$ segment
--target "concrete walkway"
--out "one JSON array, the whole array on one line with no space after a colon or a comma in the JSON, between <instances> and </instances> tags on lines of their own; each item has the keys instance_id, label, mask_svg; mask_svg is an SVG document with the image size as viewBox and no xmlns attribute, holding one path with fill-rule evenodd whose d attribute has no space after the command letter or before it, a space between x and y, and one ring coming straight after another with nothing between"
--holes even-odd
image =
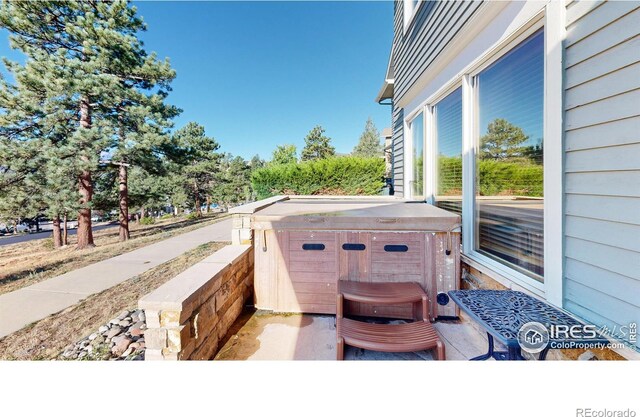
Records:
<instances>
[{"instance_id":1,"label":"concrete walkway","mask_svg":"<svg viewBox=\"0 0 640 417\"><path fill-rule=\"evenodd\" d=\"M232 219L227 219L217 223L152 244L130 252L96 263L0 296L0 338L18 330L31 323L35 322L75 304L88 296L105 290L172 259L204 243L215 241L231 241Z\"/></svg>"}]
</instances>

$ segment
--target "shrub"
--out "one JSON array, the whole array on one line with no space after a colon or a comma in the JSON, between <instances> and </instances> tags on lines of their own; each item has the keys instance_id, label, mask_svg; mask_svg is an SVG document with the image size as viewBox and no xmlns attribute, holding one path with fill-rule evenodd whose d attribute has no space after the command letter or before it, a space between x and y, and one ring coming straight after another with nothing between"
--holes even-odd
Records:
<instances>
[{"instance_id":1,"label":"shrub","mask_svg":"<svg viewBox=\"0 0 640 417\"><path fill-rule=\"evenodd\" d=\"M489 159L478 161L477 166L479 177L479 194L485 196L507 195L516 196L543 197L543 166L535 163L526 158L513 158L504 161ZM440 156L439 161L440 176L438 185L440 195L460 195L462 183L462 159L458 157L446 157Z\"/></svg>"},{"instance_id":2,"label":"shrub","mask_svg":"<svg viewBox=\"0 0 640 417\"><path fill-rule=\"evenodd\" d=\"M160 217L160 220L164 220L173 219L174 217L174 215L172 214L165 214Z\"/></svg>"},{"instance_id":3,"label":"shrub","mask_svg":"<svg viewBox=\"0 0 640 417\"><path fill-rule=\"evenodd\" d=\"M140 220L140 224L145 225L150 225L155 223L155 218L153 217L145 217L141 219Z\"/></svg>"},{"instance_id":4,"label":"shrub","mask_svg":"<svg viewBox=\"0 0 640 417\"><path fill-rule=\"evenodd\" d=\"M280 194L305 195L376 195L382 190L385 165L383 158L370 158L347 156L278 165L272 165L256 170L252 175L252 185L257 197L261 199Z\"/></svg>"},{"instance_id":5,"label":"shrub","mask_svg":"<svg viewBox=\"0 0 640 417\"><path fill-rule=\"evenodd\" d=\"M535 197L539 197L543 196L543 166L526 161L520 162L499 161L491 160L481 160L478 165L479 177L479 190L481 195L513 195Z\"/></svg>"},{"instance_id":6,"label":"shrub","mask_svg":"<svg viewBox=\"0 0 640 417\"><path fill-rule=\"evenodd\" d=\"M186 219L191 221L199 218L199 216L197 212L190 212L186 217Z\"/></svg>"}]
</instances>

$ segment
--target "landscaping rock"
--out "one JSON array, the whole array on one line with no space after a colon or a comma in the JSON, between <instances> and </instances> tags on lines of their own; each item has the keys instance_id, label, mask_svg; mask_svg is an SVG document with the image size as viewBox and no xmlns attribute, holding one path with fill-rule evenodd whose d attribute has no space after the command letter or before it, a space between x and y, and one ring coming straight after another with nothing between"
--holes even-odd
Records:
<instances>
[{"instance_id":1,"label":"landscaping rock","mask_svg":"<svg viewBox=\"0 0 640 417\"><path fill-rule=\"evenodd\" d=\"M123 338L119 338L119 339L115 344L112 349L112 353L117 356L121 356L127 349L131 343L131 339L125 337Z\"/></svg>"},{"instance_id":2,"label":"landscaping rock","mask_svg":"<svg viewBox=\"0 0 640 417\"><path fill-rule=\"evenodd\" d=\"M114 337L118 335L123 331L122 327L118 326L113 326L106 334L106 338L109 339Z\"/></svg>"},{"instance_id":3,"label":"landscaping rock","mask_svg":"<svg viewBox=\"0 0 640 417\"><path fill-rule=\"evenodd\" d=\"M128 347L120 356L124 358L130 355L134 352L134 349L130 347Z\"/></svg>"},{"instance_id":4,"label":"landscaping rock","mask_svg":"<svg viewBox=\"0 0 640 417\"><path fill-rule=\"evenodd\" d=\"M107 324L100 326L97 331L73 344L66 347L58 358L68 360L144 360L145 352L145 345L144 334L146 327L144 310L123 311Z\"/></svg>"},{"instance_id":5,"label":"landscaping rock","mask_svg":"<svg viewBox=\"0 0 640 417\"><path fill-rule=\"evenodd\" d=\"M106 339L103 335L99 335L91 342L91 346L95 346L94 347L104 343Z\"/></svg>"},{"instance_id":6,"label":"landscaping rock","mask_svg":"<svg viewBox=\"0 0 640 417\"><path fill-rule=\"evenodd\" d=\"M146 326L144 322L142 322L138 321L130 327L129 331L132 336L140 336L144 334L144 330L146 329Z\"/></svg>"}]
</instances>

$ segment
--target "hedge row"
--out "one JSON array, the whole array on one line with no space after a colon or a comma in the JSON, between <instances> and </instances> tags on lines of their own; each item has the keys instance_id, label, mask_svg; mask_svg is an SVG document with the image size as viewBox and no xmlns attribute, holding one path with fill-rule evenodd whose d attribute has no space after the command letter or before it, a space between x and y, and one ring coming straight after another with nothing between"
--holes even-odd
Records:
<instances>
[{"instance_id":1,"label":"hedge row","mask_svg":"<svg viewBox=\"0 0 640 417\"><path fill-rule=\"evenodd\" d=\"M368 158L348 156L280 165L272 165L256 170L252 175L252 186L259 199L281 194L296 195L375 195L380 193L383 183L385 164L383 158Z\"/></svg>"},{"instance_id":2,"label":"hedge row","mask_svg":"<svg viewBox=\"0 0 640 417\"><path fill-rule=\"evenodd\" d=\"M480 195L486 196L505 195L537 197L543 197L543 166L523 158L516 160L498 161L494 160L480 160L477 167L479 176L478 186ZM444 195L460 195L462 183L462 159L451 157L439 157L439 164L440 175L439 182L439 194Z\"/></svg>"}]
</instances>

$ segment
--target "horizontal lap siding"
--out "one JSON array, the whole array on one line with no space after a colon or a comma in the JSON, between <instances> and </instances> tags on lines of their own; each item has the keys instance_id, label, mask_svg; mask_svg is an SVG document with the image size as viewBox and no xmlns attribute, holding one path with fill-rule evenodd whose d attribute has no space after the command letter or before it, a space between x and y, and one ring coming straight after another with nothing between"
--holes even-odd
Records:
<instances>
[{"instance_id":1,"label":"horizontal lap siding","mask_svg":"<svg viewBox=\"0 0 640 417\"><path fill-rule=\"evenodd\" d=\"M395 82L394 87L394 101L398 102L416 82L419 77L427 71L429 66L459 32L481 5L482 1L423 1L416 15L404 34L403 1L395 1L394 22L394 38L392 54L393 58ZM403 130L404 112L402 108L394 108L393 114L394 174L394 187L397 196L404 196L404 141Z\"/></svg>"},{"instance_id":2,"label":"horizontal lap siding","mask_svg":"<svg viewBox=\"0 0 640 417\"><path fill-rule=\"evenodd\" d=\"M404 196L404 146L403 125L404 111L400 108L394 108L393 115L393 169L394 187L395 195L402 197Z\"/></svg>"},{"instance_id":3,"label":"horizontal lap siding","mask_svg":"<svg viewBox=\"0 0 640 417\"><path fill-rule=\"evenodd\" d=\"M640 8L637 2L596 2L574 1L567 5L567 36L565 43L565 269L564 305L568 310L598 325L625 327L632 321L640 323L640 203Z\"/></svg>"},{"instance_id":4,"label":"horizontal lap siding","mask_svg":"<svg viewBox=\"0 0 640 417\"><path fill-rule=\"evenodd\" d=\"M455 36L481 5L479 1L472 2L466 1L461 2L445 1L424 1L411 24L403 35L402 20L403 7L400 1L396 3L396 52L394 56L394 62L395 80L394 91L395 101L399 100L424 72Z\"/></svg>"}]
</instances>

